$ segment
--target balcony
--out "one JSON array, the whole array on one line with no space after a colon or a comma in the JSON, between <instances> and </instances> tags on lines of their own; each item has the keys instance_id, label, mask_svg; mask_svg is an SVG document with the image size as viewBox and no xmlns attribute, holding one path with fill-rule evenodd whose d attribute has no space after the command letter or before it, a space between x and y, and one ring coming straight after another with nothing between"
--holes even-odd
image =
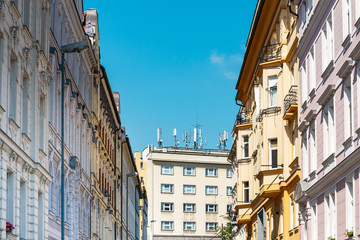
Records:
<instances>
[{"instance_id":1,"label":"balcony","mask_svg":"<svg viewBox=\"0 0 360 240\"><path fill-rule=\"evenodd\" d=\"M261 50L259 55L259 59L260 63L270 62L273 61L281 59L281 52L282 44L280 43L275 43L277 44L266 45L268 46L263 46Z\"/></svg>"},{"instance_id":2,"label":"balcony","mask_svg":"<svg viewBox=\"0 0 360 240\"><path fill-rule=\"evenodd\" d=\"M283 119L286 120L293 120L297 112L298 107L297 96L298 89L297 85L292 85L284 99L284 114Z\"/></svg>"},{"instance_id":3,"label":"balcony","mask_svg":"<svg viewBox=\"0 0 360 240\"><path fill-rule=\"evenodd\" d=\"M256 122L260 122L262 121L264 116L267 115L275 115L281 111L281 107L275 106L277 107L271 107L264 109L260 110L259 115L258 115L256 120L258 121Z\"/></svg>"},{"instance_id":4,"label":"balcony","mask_svg":"<svg viewBox=\"0 0 360 240\"><path fill-rule=\"evenodd\" d=\"M234 125L235 125L234 129L240 130L241 129L248 129L252 127L252 120L251 118L252 112L250 111L241 110L239 114L237 115L236 120Z\"/></svg>"},{"instance_id":5,"label":"balcony","mask_svg":"<svg viewBox=\"0 0 360 240\"><path fill-rule=\"evenodd\" d=\"M283 177L283 169L284 165L282 164L280 165L261 165L261 167L256 177L259 181L259 186L260 192L259 194L263 197L271 197L280 193L280 190L279 183L284 180Z\"/></svg>"}]
</instances>

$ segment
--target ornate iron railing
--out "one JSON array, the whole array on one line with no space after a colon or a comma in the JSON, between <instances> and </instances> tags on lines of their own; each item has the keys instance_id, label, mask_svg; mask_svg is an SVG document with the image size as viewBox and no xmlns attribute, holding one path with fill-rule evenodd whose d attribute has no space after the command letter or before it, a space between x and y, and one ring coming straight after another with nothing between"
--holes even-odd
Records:
<instances>
[{"instance_id":1,"label":"ornate iron railing","mask_svg":"<svg viewBox=\"0 0 360 240\"><path fill-rule=\"evenodd\" d=\"M281 50L282 44L280 43L275 43L277 44L266 45L268 46L263 46L261 50L259 55L259 59L261 63L270 61L279 59L280 57L281 59Z\"/></svg>"},{"instance_id":2,"label":"ornate iron railing","mask_svg":"<svg viewBox=\"0 0 360 240\"><path fill-rule=\"evenodd\" d=\"M263 116L266 115L275 114L281 111L281 107L275 106L277 107L271 107L264 109L260 110L259 115L258 115L256 120L258 121L256 122L261 122L263 120Z\"/></svg>"},{"instance_id":3,"label":"ornate iron railing","mask_svg":"<svg viewBox=\"0 0 360 240\"><path fill-rule=\"evenodd\" d=\"M243 110L245 111L240 111L239 115L238 113L237 115L235 123L235 125L238 125L250 123L252 122L251 115L252 112L251 111L247 111Z\"/></svg>"},{"instance_id":4,"label":"ornate iron railing","mask_svg":"<svg viewBox=\"0 0 360 240\"><path fill-rule=\"evenodd\" d=\"M284 113L285 115L288 111L291 105L297 104L297 98L298 86L293 84L289 90L288 94L285 96L284 101Z\"/></svg>"}]
</instances>

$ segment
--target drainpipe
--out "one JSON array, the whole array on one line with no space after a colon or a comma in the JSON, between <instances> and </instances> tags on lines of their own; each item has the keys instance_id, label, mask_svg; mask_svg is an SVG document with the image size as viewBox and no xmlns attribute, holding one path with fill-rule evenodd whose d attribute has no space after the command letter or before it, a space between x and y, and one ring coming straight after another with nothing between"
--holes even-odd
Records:
<instances>
[{"instance_id":1,"label":"drainpipe","mask_svg":"<svg viewBox=\"0 0 360 240\"><path fill-rule=\"evenodd\" d=\"M117 209L117 203L116 198L117 194L116 193L117 185L116 181L117 181L116 171L117 167L117 160L116 156L117 148L117 142L118 138L116 134L120 129L121 131L121 126L114 131L115 137L115 144L114 153L115 163L114 170L115 178L114 183L115 189L114 204L115 222L114 240L116 240L117 234L117 223L116 219L117 213L116 215Z\"/></svg>"},{"instance_id":2,"label":"drainpipe","mask_svg":"<svg viewBox=\"0 0 360 240\"><path fill-rule=\"evenodd\" d=\"M123 217L122 213L123 200L122 198L123 192L122 190L123 186L122 182L123 178L123 143L125 142L127 142L122 140L122 137L120 137L121 141L120 158L120 172L121 176L120 180L121 180L120 184L121 184L120 190L121 204L120 208L121 222L121 230L123 227L123 220L122 222ZM125 134L125 130L121 128L121 135L124 134ZM122 229L121 232L121 238L119 239L122 239Z\"/></svg>"},{"instance_id":3,"label":"drainpipe","mask_svg":"<svg viewBox=\"0 0 360 240\"><path fill-rule=\"evenodd\" d=\"M292 11L291 4L292 0L288 0L288 4L289 12L297 17L298 17L298 13L297 15L296 13Z\"/></svg>"}]
</instances>

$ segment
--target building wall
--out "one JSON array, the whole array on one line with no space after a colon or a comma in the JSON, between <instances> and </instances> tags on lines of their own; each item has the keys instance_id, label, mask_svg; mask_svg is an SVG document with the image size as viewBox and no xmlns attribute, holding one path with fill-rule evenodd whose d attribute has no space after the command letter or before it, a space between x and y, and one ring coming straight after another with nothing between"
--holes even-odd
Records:
<instances>
[{"instance_id":1,"label":"building wall","mask_svg":"<svg viewBox=\"0 0 360 240\"><path fill-rule=\"evenodd\" d=\"M228 152L221 152L202 150L182 150L162 148L158 149L152 149L146 148L143 152L143 159L147 162L148 174L147 185L149 200L149 221L148 238L161 239L185 239L214 238L216 231L206 231L206 222L216 222L218 227L228 224L227 204L231 204L231 195L227 195L227 187L232 187L232 181L231 177L227 177L227 171L230 170L230 164L226 161ZM195 203L195 213L190 213L184 212L183 203ZM205 186L218 186L217 195L207 195L205 191ZM173 193L161 193L161 184L173 184ZM161 230L161 221L173 221L173 230ZM173 175L167 175L161 174L161 166L173 166ZM195 176L183 176L184 167L195 167ZM191 185L195 185L195 194L184 194L183 189L186 184ZM165 212L161 210L161 202L168 203L173 203L173 211ZM206 168L217 168L217 177L209 177L205 176ZM206 204L217 204L217 213L206 213ZM184 230L184 222L196 222L195 231Z\"/></svg>"},{"instance_id":2,"label":"building wall","mask_svg":"<svg viewBox=\"0 0 360 240\"><path fill-rule=\"evenodd\" d=\"M306 92L302 101L304 103L301 109L301 132L303 139L302 158L307 160L302 163L302 169L307 169L313 161L317 162L316 171L303 172L302 178L304 187L299 188L299 198L301 213L301 235L311 239L313 235L318 235L320 239L326 239L330 236L340 239L347 229L354 229L354 236L359 234L360 225L358 220L359 204L358 206L359 192L358 184L359 172L359 146L357 130L359 126L359 86L358 82L359 76L357 57L360 39L358 32L360 23L359 18L360 14L358 1L349 1L349 11L347 11L347 1L316 1L312 10L307 10L307 23L299 22L299 45L297 54L299 59L299 65L303 66L312 46L315 46L316 70L316 84L313 96L309 96ZM317 138L314 155L305 151L307 135L312 121L315 121L315 131ZM327 130L329 125L326 117L330 104L334 111L334 127ZM326 42L326 34L323 30L331 17L332 30L330 44ZM300 73L301 86L308 85L310 80ZM299 7L300 16L306 7ZM310 122L306 116L314 115ZM347 24L347 16L350 12L349 24ZM331 52L333 48L332 56L328 57L327 53ZM329 197L334 196L334 201L329 201ZM316 215L312 208L317 208ZM335 223L329 219L336 219ZM349 214L352 210L355 214ZM347 96L351 96L349 101ZM332 143L334 147L329 147Z\"/></svg>"}]
</instances>

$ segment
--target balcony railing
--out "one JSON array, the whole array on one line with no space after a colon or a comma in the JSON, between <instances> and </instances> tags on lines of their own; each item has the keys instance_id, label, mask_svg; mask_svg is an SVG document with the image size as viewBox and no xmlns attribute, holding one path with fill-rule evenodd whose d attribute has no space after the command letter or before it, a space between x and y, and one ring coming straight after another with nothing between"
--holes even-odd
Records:
<instances>
[{"instance_id":1,"label":"balcony railing","mask_svg":"<svg viewBox=\"0 0 360 240\"><path fill-rule=\"evenodd\" d=\"M272 61L281 58L281 50L282 44L280 43L275 43L277 44L266 45L268 46L263 46L260 52L259 57L260 63Z\"/></svg>"},{"instance_id":2,"label":"balcony railing","mask_svg":"<svg viewBox=\"0 0 360 240\"><path fill-rule=\"evenodd\" d=\"M264 116L267 115L274 115L281 111L281 107L275 106L277 107L271 107L264 109L260 110L259 115L258 115L256 120L258 121L256 122L260 122L262 121Z\"/></svg>"},{"instance_id":3,"label":"balcony railing","mask_svg":"<svg viewBox=\"0 0 360 240\"><path fill-rule=\"evenodd\" d=\"M292 85L284 99L284 116L283 118L288 120L291 119L292 119L292 117L295 113L297 109L297 98L298 86L296 85Z\"/></svg>"},{"instance_id":4,"label":"balcony railing","mask_svg":"<svg viewBox=\"0 0 360 240\"><path fill-rule=\"evenodd\" d=\"M238 125L251 123L251 112L249 111L243 111L245 112L241 112L237 115L235 125Z\"/></svg>"}]
</instances>

